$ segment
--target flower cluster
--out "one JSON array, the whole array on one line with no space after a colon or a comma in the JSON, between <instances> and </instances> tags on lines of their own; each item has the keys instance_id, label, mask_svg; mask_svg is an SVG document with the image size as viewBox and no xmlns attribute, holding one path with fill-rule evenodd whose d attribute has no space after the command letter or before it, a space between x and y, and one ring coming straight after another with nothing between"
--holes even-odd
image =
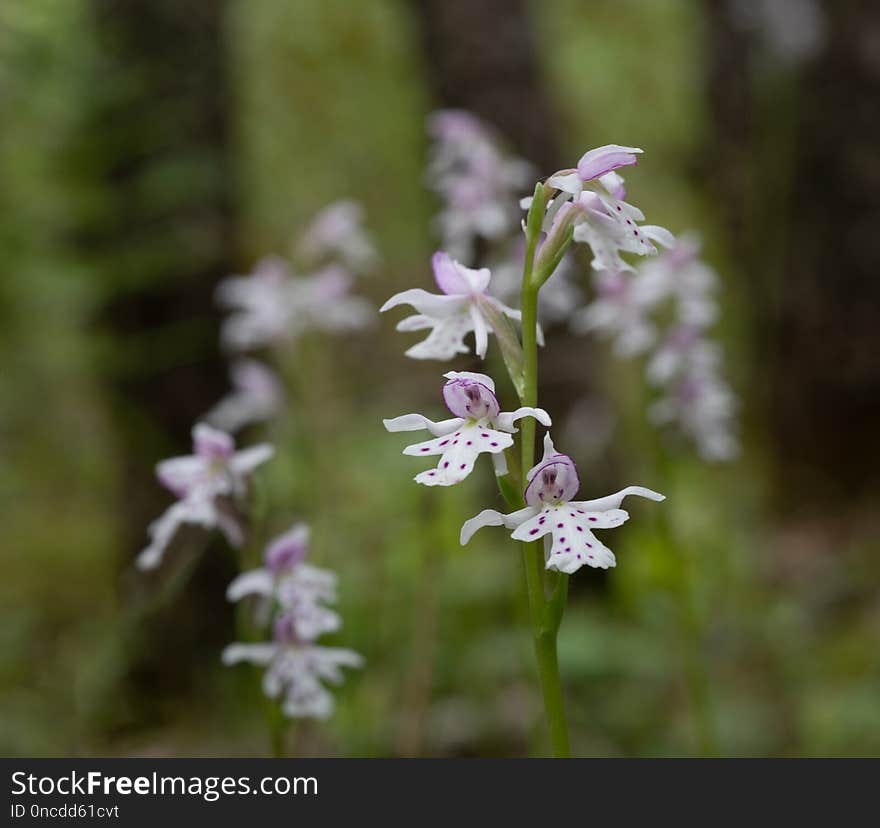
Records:
<instances>
[{"instance_id":1,"label":"flower cluster","mask_svg":"<svg viewBox=\"0 0 880 828\"><path fill-rule=\"evenodd\" d=\"M339 331L362 329L370 324L373 312L366 300L351 294L350 289L354 281L353 275L340 265L330 264L310 276L295 276L283 259L268 258L260 261L251 275L226 278L218 287L216 297L219 304L232 312L224 323L221 334L223 345L230 351L244 351L291 341L310 330Z\"/></svg>"},{"instance_id":2,"label":"flower cluster","mask_svg":"<svg viewBox=\"0 0 880 828\"><path fill-rule=\"evenodd\" d=\"M245 544L245 525L255 522L248 496L248 480L254 469L273 455L273 447L264 443L237 451L231 434L248 425L269 420L281 413L285 397L280 379L269 365L241 354L254 349L281 346L311 330L336 332L366 327L374 317L373 307L350 292L355 276L374 267L377 253L364 231L362 208L353 201L332 203L318 214L298 243L298 257L312 275L296 277L285 259L265 257L248 276L227 278L217 286L217 304L231 312L222 325L221 344L237 356L230 366L231 389L193 429L193 455L162 461L156 469L160 481L178 500L148 528L150 543L137 558L140 569L157 568L176 532L184 523L219 529L234 548ZM266 547L264 567L241 574L229 587L229 599L252 601L256 622L273 627L272 642L232 644L222 654L226 664L246 661L266 666L263 687L271 698L281 698L285 715L325 718L333 711L333 698L321 682L340 683L344 666L359 667L363 659L352 651L316 645L317 638L340 628L340 617L326 605L335 601L336 575L304 563L309 532L301 523Z\"/></svg>"},{"instance_id":3,"label":"flower cluster","mask_svg":"<svg viewBox=\"0 0 880 828\"><path fill-rule=\"evenodd\" d=\"M657 501L665 500L663 495L641 486L629 486L612 495L589 501L573 500L581 486L575 462L568 456L557 452L548 431L545 437L543 458L527 474L525 495L526 507L510 514L502 514L494 510L485 510L465 523L461 531L461 544L466 544L477 530L486 526L505 526L514 530L511 536L514 540L531 541L550 536L545 555L546 568L570 574L585 566L607 569L616 565L616 559L611 550L595 537L592 530L618 527L628 519L628 513L618 507L626 496L634 495Z\"/></svg>"},{"instance_id":4,"label":"flower cluster","mask_svg":"<svg viewBox=\"0 0 880 828\"><path fill-rule=\"evenodd\" d=\"M632 269L622 254L656 255L655 242L668 247L675 241L666 229L638 223L645 219L639 209L627 203L617 168L635 163L637 149L613 145L586 153L577 168L552 175L544 186L546 213L538 218L543 232L534 267L547 279L557 269L572 238L588 242L594 250L593 266L599 273ZM595 537L593 530L619 527L629 515L618 507L625 496L636 495L659 501L664 496L643 487L628 487L613 495L591 501L574 501L580 484L573 459L555 450L548 432L543 459L522 480L524 508L507 515L489 509L465 523L460 537L463 545L480 526L503 524L514 530L513 538L530 542L551 534L545 568L571 574L583 566L607 568L615 564L614 554ZM483 373L446 372L442 397L452 418L434 421L421 414L408 414L383 421L390 432L428 430L433 438L405 447L404 455L439 458L437 465L417 473L415 482L429 486L454 486L470 475L480 454L491 455L497 477L509 476L505 451L514 446L515 422L528 416L549 429L552 420L545 410L527 404L509 413L502 412L493 379ZM406 351L409 357L447 360L469 351L463 338L473 331L476 355L485 359L491 329L501 337L499 318L521 320L521 314L488 294L492 274L489 268L469 269L444 252L437 252L432 261L435 279L442 295L411 288L387 300L382 311L407 303L419 312L398 324L398 331L431 330L428 338ZM522 397L522 377L516 376L516 360L504 360ZM522 205L531 210L533 201L526 199Z\"/></svg>"},{"instance_id":5,"label":"flower cluster","mask_svg":"<svg viewBox=\"0 0 880 828\"><path fill-rule=\"evenodd\" d=\"M700 245L694 237L684 236L675 241L666 252L629 272L620 270L597 271L597 298L572 321L575 328L582 331L597 331L611 338L617 353L624 358L648 354L646 374L649 384L662 390L662 397L650 407L649 416L656 423L674 423L694 441L701 455L709 460L725 460L736 454L738 448L733 429L736 400L723 378L721 349L707 334L719 314L715 297L718 280L716 273L699 259ZM671 313L663 314L671 304Z\"/></svg>"},{"instance_id":6,"label":"flower cluster","mask_svg":"<svg viewBox=\"0 0 880 828\"><path fill-rule=\"evenodd\" d=\"M530 177L531 166L521 159L506 155L489 127L470 113L458 110L442 110L434 113L429 120L428 130L432 140L428 169L428 183L441 200L442 208L436 220L443 247L458 260L472 262L478 242L507 239L518 224L517 202Z\"/></svg>"},{"instance_id":7,"label":"flower cluster","mask_svg":"<svg viewBox=\"0 0 880 828\"><path fill-rule=\"evenodd\" d=\"M219 528L232 546L240 546L244 539L242 516L246 508L247 481L253 470L271 457L274 451L270 444L260 444L236 452L234 439L226 433L201 422L193 428L193 455L164 460L157 465L157 476L161 484L174 494L178 500L148 527L150 543L138 556L137 564L140 569L152 569L159 565L169 544L180 527L185 524L195 524L208 529Z\"/></svg>"},{"instance_id":8,"label":"flower cluster","mask_svg":"<svg viewBox=\"0 0 880 828\"><path fill-rule=\"evenodd\" d=\"M341 667L361 667L363 658L352 650L322 646L315 643L321 635L337 631L341 625L340 615L325 605L336 601L336 575L305 562L308 551L309 527L299 523L265 547L264 566L241 574L228 586L227 597L232 601L249 600L254 602L254 617L260 626L271 628L271 641L254 643L235 643L227 646L222 655L225 664L247 662L264 667L263 688L268 697L282 700L282 711L289 717L328 718L334 710L334 698L323 683L340 684L343 678Z\"/></svg>"},{"instance_id":9,"label":"flower cluster","mask_svg":"<svg viewBox=\"0 0 880 828\"><path fill-rule=\"evenodd\" d=\"M528 185L532 168L529 162L506 153L490 127L472 114L457 110L444 110L433 113L429 120L429 133L432 139L427 182L440 198L441 208L435 222L443 249L464 265L475 266L479 251L492 270L491 295L507 305L518 302L525 255L525 244L520 231L520 203L524 188ZM573 269L566 259L559 268L553 281L540 295L539 318L547 323L565 320L572 309L581 303L582 297L573 279Z\"/></svg>"}]
</instances>

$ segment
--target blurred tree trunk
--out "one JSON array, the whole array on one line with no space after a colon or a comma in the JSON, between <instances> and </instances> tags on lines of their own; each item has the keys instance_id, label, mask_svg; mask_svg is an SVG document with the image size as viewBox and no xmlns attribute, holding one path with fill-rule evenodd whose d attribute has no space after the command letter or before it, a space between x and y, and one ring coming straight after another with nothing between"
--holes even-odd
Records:
<instances>
[{"instance_id":1,"label":"blurred tree trunk","mask_svg":"<svg viewBox=\"0 0 880 828\"><path fill-rule=\"evenodd\" d=\"M217 347L218 319L211 300L217 279L232 270L236 261L235 228L230 183L233 179L228 129L223 22L225 3L194 0L90 0L96 45L92 96L86 103L77 167L89 169L96 198L77 225L77 244L94 269L102 301L97 326L105 344L100 355L117 427L121 484L118 503L127 556L120 565L130 569L136 552L145 545L147 524L171 501L155 481L154 462L167 454L190 453L190 427L218 398L225 386L225 370ZM225 584L231 564L222 556L205 556L200 589L188 592L186 606L175 607L175 616L156 626L162 651L151 656L190 662L196 638L202 653L212 636L224 635L216 613L223 612ZM151 672L166 679L176 673L167 667Z\"/></svg>"},{"instance_id":2,"label":"blurred tree trunk","mask_svg":"<svg viewBox=\"0 0 880 828\"><path fill-rule=\"evenodd\" d=\"M555 115L542 85L533 27L526 0L417 0L425 50L429 84L440 106L466 109L492 123L511 142L516 151L548 174L560 166L559 152L554 137Z\"/></svg>"},{"instance_id":3,"label":"blurred tree trunk","mask_svg":"<svg viewBox=\"0 0 880 828\"><path fill-rule=\"evenodd\" d=\"M878 487L877 459L880 442L880 326L876 320L880 300L880 238L872 231L880 216L880 57L880 5L873 2L793 4L787 30L738 30L731 3L714 0L707 4L708 88L715 129L711 152L719 193L730 214L735 254L741 255L755 309L758 372L768 371L769 444L786 502L811 503L828 498L849 499ZM792 54L790 34L812 23L805 15L819 10L814 49Z\"/></svg>"}]
</instances>

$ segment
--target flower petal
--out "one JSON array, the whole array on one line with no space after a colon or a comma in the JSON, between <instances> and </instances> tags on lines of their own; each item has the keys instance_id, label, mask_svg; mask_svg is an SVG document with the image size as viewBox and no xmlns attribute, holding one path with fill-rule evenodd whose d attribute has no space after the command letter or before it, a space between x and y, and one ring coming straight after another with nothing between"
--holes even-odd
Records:
<instances>
[{"instance_id":1,"label":"flower petal","mask_svg":"<svg viewBox=\"0 0 880 828\"><path fill-rule=\"evenodd\" d=\"M450 435L410 446L404 449L404 454L417 456L422 455L428 456L441 454L441 459L436 468L423 472L415 477L416 482L430 486L438 485L443 486L453 485L465 479L471 472L479 453L489 453L496 454L513 445L513 440L510 435L489 428L479 423L464 426L458 431Z\"/></svg>"},{"instance_id":2,"label":"flower petal","mask_svg":"<svg viewBox=\"0 0 880 828\"><path fill-rule=\"evenodd\" d=\"M537 510L532 507L525 508L506 515L495 510L484 510L474 517L468 520L463 524L460 535L461 546L467 544L475 532L486 526L505 526L509 528L515 528L536 514Z\"/></svg>"},{"instance_id":3,"label":"flower petal","mask_svg":"<svg viewBox=\"0 0 880 828\"><path fill-rule=\"evenodd\" d=\"M456 295L439 295L430 293L422 289L409 289L394 295L385 302L380 309L380 312L384 312L394 307L408 303L420 313L435 319L447 318L459 312L469 301L467 297Z\"/></svg>"},{"instance_id":4,"label":"flower petal","mask_svg":"<svg viewBox=\"0 0 880 828\"><path fill-rule=\"evenodd\" d=\"M274 579L272 573L262 567L242 573L235 578L228 586L226 596L229 601L236 602L246 596L259 595L267 597L272 595L274 591Z\"/></svg>"},{"instance_id":5,"label":"flower petal","mask_svg":"<svg viewBox=\"0 0 880 828\"><path fill-rule=\"evenodd\" d=\"M459 428L465 421L461 418L453 418L436 422L429 419L420 414L412 413L389 419L384 419L383 424L388 432L405 432L426 429L436 436L444 436Z\"/></svg>"},{"instance_id":6,"label":"flower petal","mask_svg":"<svg viewBox=\"0 0 880 828\"><path fill-rule=\"evenodd\" d=\"M531 416L544 426L549 428L552 424L550 416L544 409L531 407L521 407L512 412L502 412L495 418L494 423L495 427L502 431L513 433L517 431L514 422L527 416Z\"/></svg>"},{"instance_id":7,"label":"flower petal","mask_svg":"<svg viewBox=\"0 0 880 828\"><path fill-rule=\"evenodd\" d=\"M586 511L601 512L618 508L625 497L632 495L646 498L658 502L665 500L665 496L647 488L639 486L629 486L611 495L605 497L587 501L572 501L569 505Z\"/></svg>"},{"instance_id":8,"label":"flower petal","mask_svg":"<svg viewBox=\"0 0 880 828\"><path fill-rule=\"evenodd\" d=\"M268 460L274 455L275 451L274 446L264 443L247 448L235 453L229 461L231 471L236 475L247 475L260 465Z\"/></svg>"},{"instance_id":9,"label":"flower petal","mask_svg":"<svg viewBox=\"0 0 880 828\"><path fill-rule=\"evenodd\" d=\"M462 353L469 353L469 348L464 345L464 337L473 330L473 324L468 313L463 313L446 319L434 320L433 329L426 339L410 348L405 352L407 356L417 359L427 359L448 360Z\"/></svg>"},{"instance_id":10,"label":"flower petal","mask_svg":"<svg viewBox=\"0 0 880 828\"><path fill-rule=\"evenodd\" d=\"M226 647L222 653L222 660L224 664L229 665L244 662L260 665L268 665L277 653L278 645L271 643L234 643Z\"/></svg>"},{"instance_id":11,"label":"flower petal","mask_svg":"<svg viewBox=\"0 0 880 828\"><path fill-rule=\"evenodd\" d=\"M488 346L488 327L482 314L475 304L469 305L469 312L475 336L475 352L480 358L485 359Z\"/></svg>"}]
</instances>

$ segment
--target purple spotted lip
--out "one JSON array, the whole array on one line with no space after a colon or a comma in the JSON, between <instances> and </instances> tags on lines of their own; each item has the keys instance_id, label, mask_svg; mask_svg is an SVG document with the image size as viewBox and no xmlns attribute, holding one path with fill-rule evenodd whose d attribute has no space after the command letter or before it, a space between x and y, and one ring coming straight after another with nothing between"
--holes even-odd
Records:
<instances>
[{"instance_id":1,"label":"purple spotted lip","mask_svg":"<svg viewBox=\"0 0 880 828\"><path fill-rule=\"evenodd\" d=\"M540 464L534 469L525 492L525 499L527 504L534 507L561 502L566 502L574 498L580 487L579 477L575 463L568 455L558 454Z\"/></svg>"}]
</instances>

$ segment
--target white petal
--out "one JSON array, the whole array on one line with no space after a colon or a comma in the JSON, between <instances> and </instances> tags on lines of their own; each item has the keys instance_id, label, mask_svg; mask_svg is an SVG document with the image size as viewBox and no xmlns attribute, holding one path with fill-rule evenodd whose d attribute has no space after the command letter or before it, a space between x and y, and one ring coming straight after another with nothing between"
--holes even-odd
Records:
<instances>
[{"instance_id":1,"label":"white petal","mask_svg":"<svg viewBox=\"0 0 880 828\"><path fill-rule=\"evenodd\" d=\"M507 413L501 412L495 420L494 424L499 430L512 433L517 431L514 425L514 422L527 416L530 416L546 427L550 427L552 423L550 416L544 409L529 407L520 407L514 411Z\"/></svg>"},{"instance_id":2,"label":"white petal","mask_svg":"<svg viewBox=\"0 0 880 828\"><path fill-rule=\"evenodd\" d=\"M467 544L475 532L486 526L505 526L509 528L515 528L536 514L538 510L532 507L525 508L509 514L503 514L495 510L484 510L476 516L466 521L462 527L460 537L461 545Z\"/></svg>"},{"instance_id":3,"label":"white petal","mask_svg":"<svg viewBox=\"0 0 880 828\"><path fill-rule=\"evenodd\" d=\"M625 497L632 495L646 498L658 502L665 500L665 496L647 488L638 486L629 486L613 494L602 498L586 501L572 501L570 505L586 511L600 512L618 508Z\"/></svg>"},{"instance_id":4,"label":"white petal","mask_svg":"<svg viewBox=\"0 0 880 828\"><path fill-rule=\"evenodd\" d=\"M578 196L583 188L583 183L576 170L571 170L559 173L548 178L546 183L552 187Z\"/></svg>"},{"instance_id":5,"label":"white petal","mask_svg":"<svg viewBox=\"0 0 880 828\"><path fill-rule=\"evenodd\" d=\"M429 329L433 328L435 324L435 320L430 317L419 314L403 318L394 328L400 332L409 332Z\"/></svg>"},{"instance_id":6,"label":"white petal","mask_svg":"<svg viewBox=\"0 0 880 828\"><path fill-rule=\"evenodd\" d=\"M245 596L253 595L272 596L274 589L274 578L268 570L261 568L242 573L229 584L226 594L228 600L232 602L238 601Z\"/></svg>"},{"instance_id":7,"label":"white petal","mask_svg":"<svg viewBox=\"0 0 880 828\"><path fill-rule=\"evenodd\" d=\"M481 358L485 358L488 346L488 327L482 314L475 304L471 304L469 308L469 312L475 336L475 353Z\"/></svg>"},{"instance_id":8,"label":"white petal","mask_svg":"<svg viewBox=\"0 0 880 828\"><path fill-rule=\"evenodd\" d=\"M449 380L464 379L474 381L486 386L491 391L495 394L495 384L493 379L488 375L480 373L463 371L449 371L442 376Z\"/></svg>"},{"instance_id":9,"label":"white petal","mask_svg":"<svg viewBox=\"0 0 880 828\"><path fill-rule=\"evenodd\" d=\"M408 357L419 359L427 359L448 360L461 353L468 353L469 349L464 345L464 337L474 328L469 314L463 313L446 319L436 320L433 324L433 329L426 339L410 348L405 352Z\"/></svg>"},{"instance_id":10,"label":"white petal","mask_svg":"<svg viewBox=\"0 0 880 828\"><path fill-rule=\"evenodd\" d=\"M472 471L477 457L482 453L496 454L513 445L513 439L507 434L476 423L464 426L452 434L409 446L404 450L404 454L416 456L430 456L440 454L441 458L436 468L423 472L415 477L416 482L430 486L443 486L454 485L465 479Z\"/></svg>"},{"instance_id":11,"label":"white petal","mask_svg":"<svg viewBox=\"0 0 880 828\"><path fill-rule=\"evenodd\" d=\"M224 664L231 665L242 662L246 662L261 665L266 665L272 660L278 649L277 645L273 643L252 643L248 644L236 643L227 646L222 653L222 660Z\"/></svg>"},{"instance_id":12,"label":"white petal","mask_svg":"<svg viewBox=\"0 0 880 828\"><path fill-rule=\"evenodd\" d=\"M405 432L426 429L436 436L444 436L454 431L465 422L460 418L453 418L437 422L431 420L420 414L412 413L389 419L384 419L383 424L388 432Z\"/></svg>"}]
</instances>

